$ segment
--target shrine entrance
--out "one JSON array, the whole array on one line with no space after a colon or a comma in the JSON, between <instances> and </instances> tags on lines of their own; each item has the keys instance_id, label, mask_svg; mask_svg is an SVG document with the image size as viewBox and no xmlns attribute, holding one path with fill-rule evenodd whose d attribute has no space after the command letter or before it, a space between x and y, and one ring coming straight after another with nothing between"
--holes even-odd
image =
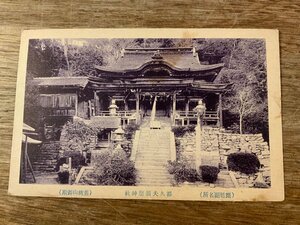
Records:
<instances>
[{"instance_id":1,"label":"shrine entrance","mask_svg":"<svg viewBox=\"0 0 300 225\"><path fill-rule=\"evenodd\" d=\"M169 117L171 116L171 112L172 100L170 96L165 94L166 93L158 93L156 94L149 95L145 94L142 98L141 104L141 108L143 111L143 115L144 117L151 116L152 112L152 110L155 110L155 117ZM154 105L155 103L155 107Z\"/></svg>"}]
</instances>

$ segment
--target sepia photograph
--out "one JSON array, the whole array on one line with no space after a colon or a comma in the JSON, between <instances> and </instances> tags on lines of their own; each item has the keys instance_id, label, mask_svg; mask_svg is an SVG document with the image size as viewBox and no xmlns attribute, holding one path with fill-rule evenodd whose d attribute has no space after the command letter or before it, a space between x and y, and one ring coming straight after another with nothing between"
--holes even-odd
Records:
<instances>
[{"instance_id":1,"label":"sepia photograph","mask_svg":"<svg viewBox=\"0 0 300 225\"><path fill-rule=\"evenodd\" d=\"M41 188L51 186L60 187L59 194L74 197L92 195L89 187L123 187L122 191L125 197L172 198L175 190L193 189L198 190L199 198L220 198L224 200L233 200L235 193L230 190L248 189L267 190L273 187L273 178L271 174L270 119L268 92L269 68L267 64L266 38L187 37L155 38L146 36L133 38L107 37L95 38L71 37L27 38L26 43L26 58L24 76L24 100L22 116L22 136L17 153L19 158L18 184L22 185ZM81 187L85 190L69 189L63 187ZM208 192L222 189L213 194ZM209 191L201 191L202 187Z\"/></svg>"}]
</instances>

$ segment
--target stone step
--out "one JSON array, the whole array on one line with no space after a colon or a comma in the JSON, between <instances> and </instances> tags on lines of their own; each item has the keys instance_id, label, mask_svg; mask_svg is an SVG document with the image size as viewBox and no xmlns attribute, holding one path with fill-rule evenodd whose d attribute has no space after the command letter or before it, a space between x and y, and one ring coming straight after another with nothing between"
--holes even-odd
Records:
<instances>
[{"instance_id":1,"label":"stone step","mask_svg":"<svg viewBox=\"0 0 300 225\"><path fill-rule=\"evenodd\" d=\"M166 168L164 167L158 167L152 166L154 168L150 168L151 166L149 166L145 168L140 167L136 168L138 169L137 174L147 174L151 176L154 175L169 175L169 174Z\"/></svg>"},{"instance_id":2,"label":"stone step","mask_svg":"<svg viewBox=\"0 0 300 225\"><path fill-rule=\"evenodd\" d=\"M169 153L159 153L148 151L150 152L138 152L137 156L136 154L137 158L142 157L153 157L155 159L168 159L170 155Z\"/></svg>"},{"instance_id":3,"label":"stone step","mask_svg":"<svg viewBox=\"0 0 300 225\"><path fill-rule=\"evenodd\" d=\"M169 152L169 146L158 146L155 145L151 146L138 146L139 151L142 152L157 152L155 153L164 152Z\"/></svg>"},{"instance_id":4,"label":"stone step","mask_svg":"<svg viewBox=\"0 0 300 225\"><path fill-rule=\"evenodd\" d=\"M33 169L35 173L48 172L53 172L55 169L57 163L57 159L59 152L60 147L60 143L58 142L44 142L37 153L37 157L36 157L35 161L32 162Z\"/></svg>"},{"instance_id":5,"label":"stone step","mask_svg":"<svg viewBox=\"0 0 300 225\"><path fill-rule=\"evenodd\" d=\"M140 156L136 158L136 163L142 162L144 164L154 162L163 163L167 164L167 163L169 159L170 158L162 158L152 157Z\"/></svg>"},{"instance_id":6,"label":"stone step","mask_svg":"<svg viewBox=\"0 0 300 225\"><path fill-rule=\"evenodd\" d=\"M147 176L147 177L145 176L141 177L143 176L138 176L138 181L144 181L148 180L148 181L152 180L154 182L160 182L168 180L171 180L171 177L165 176Z\"/></svg>"},{"instance_id":7,"label":"stone step","mask_svg":"<svg viewBox=\"0 0 300 225\"><path fill-rule=\"evenodd\" d=\"M145 173L152 174L152 173L159 174L166 174L167 172L167 171L166 167L162 166L150 165L145 166L145 165L143 166L136 166L136 168L138 171L138 173L145 174Z\"/></svg>"},{"instance_id":8,"label":"stone step","mask_svg":"<svg viewBox=\"0 0 300 225\"><path fill-rule=\"evenodd\" d=\"M170 186L170 183L173 181L169 180L153 180L149 179L151 180L141 180L137 182L139 185L152 186Z\"/></svg>"},{"instance_id":9,"label":"stone step","mask_svg":"<svg viewBox=\"0 0 300 225\"><path fill-rule=\"evenodd\" d=\"M136 167L143 166L150 166L148 165L157 166L161 166L159 167L166 166L168 164L167 161L168 160L152 160L154 161L147 159L142 159L144 160L139 159L136 163L135 161L135 165Z\"/></svg>"},{"instance_id":10,"label":"stone step","mask_svg":"<svg viewBox=\"0 0 300 225\"><path fill-rule=\"evenodd\" d=\"M138 174L138 177L141 179L156 180L169 180L172 178L167 174L157 174L150 176L150 174L146 174L148 173L144 174Z\"/></svg>"},{"instance_id":11,"label":"stone step","mask_svg":"<svg viewBox=\"0 0 300 225\"><path fill-rule=\"evenodd\" d=\"M168 151L169 149L169 145L170 147L169 143L167 144L144 144L140 143L138 146L139 150L142 151L153 150L151 151L157 150L155 151L160 152L164 150L164 151Z\"/></svg>"},{"instance_id":12,"label":"stone step","mask_svg":"<svg viewBox=\"0 0 300 225\"><path fill-rule=\"evenodd\" d=\"M170 183L173 181L169 180L141 180L137 182L140 185L155 186L159 186L163 185L170 186Z\"/></svg>"},{"instance_id":13,"label":"stone step","mask_svg":"<svg viewBox=\"0 0 300 225\"><path fill-rule=\"evenodd\" d=\"M138 181L137 185L152 186L168 186L172 183L172 179L166 168L167 162L170 158L170 128L166 129L151 130L148 128L141 128L140 135L137 152L135 164L137 171Z\"/></svg>"},{"instance_id":14,"label":"stone step","mask_svg":"<svg viewBox=\"0 0 300 225\"><path fill-rule=\"evenodd\" d=\"M154 184L150 182L151 183L145 182L143 183L139 183L136 185L143 186L171 186L168 184L163 183L155 184Z\"/></svg>"},{"instance_id":15,"label":"stone step","mask_svg":"<svg viewBox=\"0 0 300 225\"><path fill-rule=\"evenodd\" d=\"M137 172L145 173L149 171L152 173L166 173L167 169L166 166L149 165L148 165L142 165L144 166L139 166L135 167L140 171Z\"/></svg>"}]
</instances>

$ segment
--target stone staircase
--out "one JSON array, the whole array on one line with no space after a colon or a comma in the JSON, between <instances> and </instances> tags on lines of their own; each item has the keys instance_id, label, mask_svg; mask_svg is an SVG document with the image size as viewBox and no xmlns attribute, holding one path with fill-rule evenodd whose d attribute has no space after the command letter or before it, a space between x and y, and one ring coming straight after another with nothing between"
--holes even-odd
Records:
<instances>
[{"instance_id":1,"label":"stone staircase","mask_svg":"<svg viewBox=\"0 0 300 225\"><path fill-rule=\"evenodd\" d=\"M168 160L170 160L170 128L166 127L162 129L150 129L149 127L141 128L140 133L136 156L135 165L138 175L138 180L137 185L144 186L171 186L172 182L172 176L168 173L166 165Z\"/></svg>"},{"instance_id":2,"label":"stone staircase","mask_svg":"<svg viewBox=\"0 0 300 225\"><path fill-rule=\"evenodd\" d=\"M60 142L58 141L52 141L50 142L44 142L41 146L39 150L40 151L36 153L36 157L35 160L31 163L33 163L33 168L34 172L38 174L41 173L54 172L55 170L56 165L60 147Z\"/></svg>"}]
</instances>

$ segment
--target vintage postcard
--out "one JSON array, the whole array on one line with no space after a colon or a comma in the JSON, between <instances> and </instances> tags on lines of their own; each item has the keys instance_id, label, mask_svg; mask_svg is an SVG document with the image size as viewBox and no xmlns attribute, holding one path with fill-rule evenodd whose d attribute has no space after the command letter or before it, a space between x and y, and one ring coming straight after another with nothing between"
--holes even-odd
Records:
<instances>
[{"instance_id":1,"label":"vintage postcard","mask_svg":"<svg viewBox=\"0 0 300 225\"><path fill-rule=\"evenodd\" d=\"M71 30L35 30L22 32L18 73L9 189L11 195L28 196L130 199L223 201L283 201L284 195L279 47L278 30L232 29L75 29Z\"/></svg>"}]
</instances>

